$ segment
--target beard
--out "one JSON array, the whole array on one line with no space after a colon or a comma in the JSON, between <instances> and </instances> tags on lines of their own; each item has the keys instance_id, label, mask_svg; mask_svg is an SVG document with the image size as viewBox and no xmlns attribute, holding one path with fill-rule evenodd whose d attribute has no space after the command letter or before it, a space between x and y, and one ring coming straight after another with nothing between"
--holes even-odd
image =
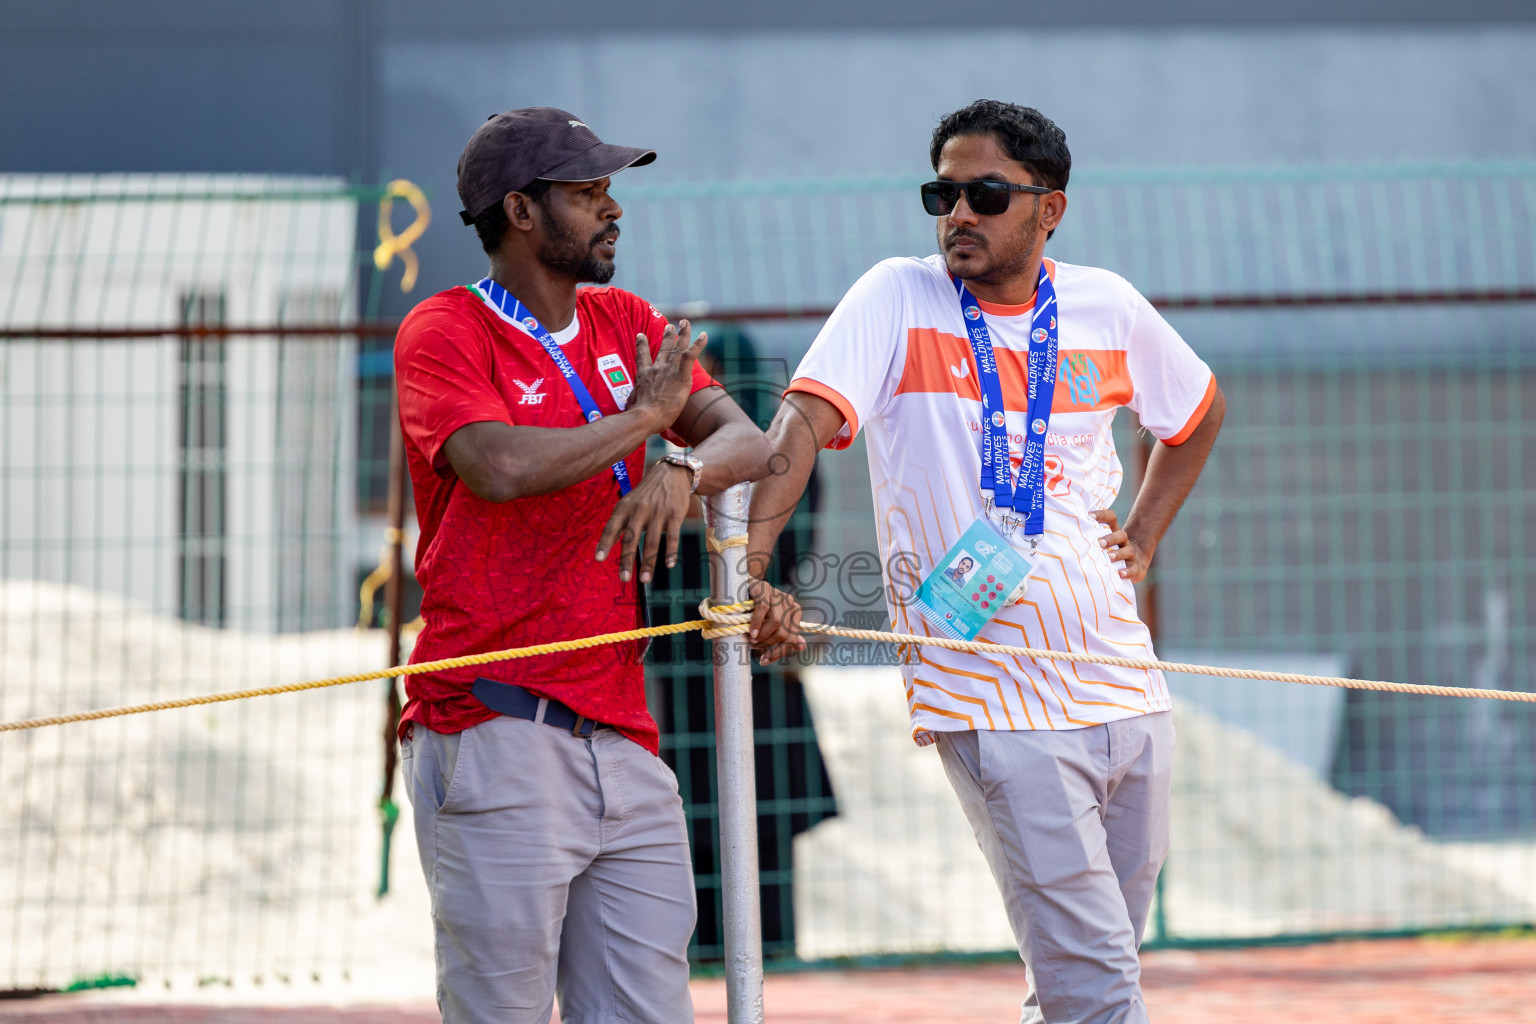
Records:
<instances>
[{"instance_id":1,"label":"beard","mask_svg":"<svg viewBox=\"0 0 1536 1024\"><path fill-rule=\"evenodd\" d=\"M1035 249L1035 241L1038 236L1041 212L1038 197L1033 213L1016 233L995 242L979 234L962 229L952 229L945 234L940 225L938 239L948 270L957 279L988 284L1005 282L1027 271ZM977 246L978 252L964 260L951 255L950 247L959 237L973 240Z\"/></svg>"},{"instance_id":2,"label":"beard","mask_svg":"<svg viewBox=\"0 0 1536 1024\"><path fill-rule=\"evenodd\" d=\"M600 242L616 240L621 232L617 225L609 225L585 240L555 216L546 205L547 234L538 254L539 262L552 271L573 278L580 283L607 284L614 276L616 268L614 262L603 258L594 251Z\"/></svg>"}]
</instances>

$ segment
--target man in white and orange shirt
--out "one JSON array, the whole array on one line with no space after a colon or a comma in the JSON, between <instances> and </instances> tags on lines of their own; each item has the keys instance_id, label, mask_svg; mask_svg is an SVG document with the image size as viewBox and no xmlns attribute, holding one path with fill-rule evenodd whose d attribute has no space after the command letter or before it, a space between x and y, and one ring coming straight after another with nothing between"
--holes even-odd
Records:
<instances>
[{"instance_id":1,"label":"man in white and orange shirt","mask_svg":"<svg viewBox=\"0 0 1536 1024\"><path fill-rule=\"evenodd\" d=\"M1045 259L1045 243L1065 216L1070 157L1063 131L1033 108L982 100L944 117L932 136L930 156L938 180L922 187L924 206L936 218L940 255L882 261L853 285L804 357L770 433L783 472L755 484L749 552L766 553L798 501L820 448L844 449L864 429L889 607L895 630L1065 651L1153 658L1152 639L1137 613L1134 586L1204 465L1224 415L1224 400L1208 367L1128 282L1111 272ZM935 744L1001 891L1030 977L1023 1022L1140 1022L1148 1019L1139 984L1138 948L1168 841L1169 780L1174 736L1167 687L1161 673L916 647L902 668L915 741ZM1118 406L1130 406L1159 440L1124 528L1110 509L1124 478L1110 428ZM794 598L756 582L753 639L768 662L802 647ZM770 555L752 554L748 566L761 578Z\"/></svg>"}]
</instances>

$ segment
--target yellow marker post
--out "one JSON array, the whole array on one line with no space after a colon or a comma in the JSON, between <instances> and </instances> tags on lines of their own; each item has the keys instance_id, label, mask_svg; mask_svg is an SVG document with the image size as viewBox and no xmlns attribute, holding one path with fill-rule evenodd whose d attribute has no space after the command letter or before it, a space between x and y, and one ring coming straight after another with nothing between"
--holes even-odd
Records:
<instances>
[{"instance_id":1,"label":"yellow marker post","mask_svg":"<svg viewBox=\"0 0 1536 1024\"><path fill-rule=\"evenodd\" d=\"M424 233L430 223L430 207L424 194L418 186L405 179L395 179L387 185L379 203L378 216L378 233L380 241L374 252L374 262L379 271L387 271L397 254L405 266L400 285L402 293L413 290L418 274L418 260L411 247ZM417 218L398 234L394 232L391 216L393 200L398 197L409 201Z\"/></svg>"}]
</instances>

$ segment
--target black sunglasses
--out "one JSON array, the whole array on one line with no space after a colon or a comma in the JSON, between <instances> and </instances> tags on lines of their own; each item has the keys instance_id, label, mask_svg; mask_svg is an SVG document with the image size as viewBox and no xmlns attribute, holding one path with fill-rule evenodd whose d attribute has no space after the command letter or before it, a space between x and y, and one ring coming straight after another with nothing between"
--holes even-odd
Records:
<instances>
[{"instance_id":1,"label":"black sunglasses","mask_svg":"<svg viewBox=\"0 0 1536 1024\"><path fill-rule=\"evenodd\" d=\"M962 189L972 211L978 215L985 216L1001 214L1008 208L1013 191L1045 195L1057 190L1048 187L1017 184L992 180L978 180L969 182L933 181L923 184L920 189L924 208L931 216L942 216L952 213Z\"/></svg>"}]
</instances>

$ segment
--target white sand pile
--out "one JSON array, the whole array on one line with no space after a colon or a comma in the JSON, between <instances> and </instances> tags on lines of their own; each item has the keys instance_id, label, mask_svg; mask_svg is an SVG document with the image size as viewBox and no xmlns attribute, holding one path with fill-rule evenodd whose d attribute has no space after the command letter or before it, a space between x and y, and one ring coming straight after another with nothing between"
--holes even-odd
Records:
<instances>
[{"instance_id":1,"label":"white sand pile","mask_svg":"<svg viewBox=\"0 0 1536 1024\"><path fill-rule=\"evenodd\" d=\"M1180 732L1173 800L1174 839L1167 880L1167 920L1170 933L1197 937L1256 936L1286 932L1402 929L1529 921L1536 909L1520 876L1506 873L1498 878L1469 869L1467 857L1454 848L1431 841L1416 827L1401 825L1386 807L1368 798L1347 796L1243 730L1228 727L1190 707L1176 710ZM1536 847L1524 846L1525 875L1536 865Z\"/></svg>"},{"instance_id":2,"label":"white sand pile","mask_svg":"<svg viewBox=\"0 0 1536 1024\"><path fill-rule=\"evenodd\" d=\"M0 988L55 987L106 974L137 975L153 997L199 989L288 992L306 1001L383 986L431 1000L431 948L424 893L407 812L396 832L395 897L375 905L380 835L376 805L382 767L383 682L368 683L0 735ZM0 582L0 719L7 720L315 678L383 665L383 635L345 630L297 635L261 636L192 626L150 613L119 598L77 588L14 580Z\"/></svg>"},{"instance_id":3,"label":"white sand pile","mask_svg":"<svg viewBox=\"0 0 1536 1024\"><path fill-rule=\"evenodd\" d=\"M406 805L395 836L391 897L377 901L382 682L0 735L0 988L53 987L117 972L143 979L132 999L312 1003L431 1002L434 978L428 906ZM1528 844L1438 846L1395 822L1379 804L1346 798L1256 737L1181 708L1172 852L1164 910L1173 935L1195 937L1528 920L1536 907L1536 858ZM934 751L910 743L899 676L894 669L813 669L804 676L841 814L795 839L798 953L807 958L909 951L1007 949L1013 942L996 892ZM343 631L273 637L189 626L92 591L23 581L0 581L0 721L319 677L383 664L383 636Z\"/></svg>"},{"instance_id":4,"label":"white sand pile","mask_svg":"<svg viewBox=\"0 0 1536 1024\"><path fill-rule=\"evenodd\" d=\"M1342 796L1306 768L1248 734L1185 705L1175 710L1180 736L1175 765L1173 835L1163 907L1170 937L1204 938L1301 932L1406 928L1529 920L1536 911L1536 892L1524 880L1536 873L1536 847L1506 843L1484 856L1464 843L1451 848L1431 842L1375 802ZM991 878L934 750L912 745L897 669L811 669L803 676L838 801L840 815L797 837L795 847L797 952L808 958L932 950L1006 950L1014 943Z\"/></svg>"}]
</instances>

